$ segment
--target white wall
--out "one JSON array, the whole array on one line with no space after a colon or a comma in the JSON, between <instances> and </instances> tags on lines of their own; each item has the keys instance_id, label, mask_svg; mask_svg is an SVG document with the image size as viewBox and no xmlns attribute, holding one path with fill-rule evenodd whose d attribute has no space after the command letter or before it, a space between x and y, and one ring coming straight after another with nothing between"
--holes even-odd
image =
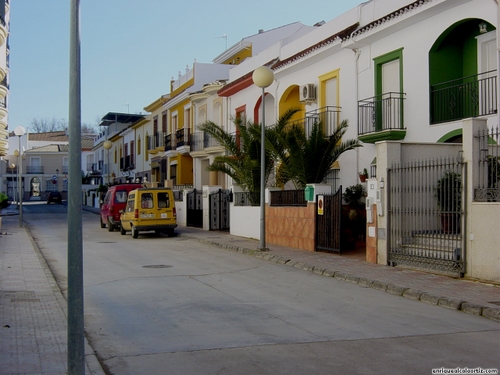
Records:
<instances>
[{"instance_id":1,"label":"white wall","mask_svg":"<svg viewBox=\"0 0 500 375\"><path fill-rule=\"evenodd\" d=\"M231 202L230 211L230 234L237 236L255 239L260 239L260 206L235 206Z\"/></svg>"}]
</instances>

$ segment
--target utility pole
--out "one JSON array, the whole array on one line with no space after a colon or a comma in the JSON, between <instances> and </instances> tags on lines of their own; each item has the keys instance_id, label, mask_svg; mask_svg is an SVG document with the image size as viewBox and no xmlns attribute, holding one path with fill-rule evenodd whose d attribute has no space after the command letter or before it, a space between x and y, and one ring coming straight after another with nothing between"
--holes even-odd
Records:
<instances>
[{"instance_id":1,"label":"utility pole","mask_svg":"<svg viewBox=\"0 0 500 375\"><path fill-rule=\"evenodd\" d=\"M68 302L68 375L85 375L84 323L83 278L83 260L81 194L81 97L80 56L79 14L80 0L71 0L70 7L70 45L69 78L69 141L68 206Z\"/></svg>"}]
</instances>

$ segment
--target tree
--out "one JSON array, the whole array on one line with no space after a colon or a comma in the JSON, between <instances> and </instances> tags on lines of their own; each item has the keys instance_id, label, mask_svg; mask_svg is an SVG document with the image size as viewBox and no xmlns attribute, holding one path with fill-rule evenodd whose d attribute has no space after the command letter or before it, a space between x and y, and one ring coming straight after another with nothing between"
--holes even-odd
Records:
<instances>
[{"instance_id":1,"label":"tree","mask_svg":"<svg viewBox=\"0 0 500 375\"><path fill-rule=\"evenodd\" d=\"M30 131L34 133L52 132L57 131L61 131L67 129L67 121L63 119L59 119L53 118L50 120L46 118L33 118L30 124Z\"/></svg>"},{"instance_id":2,"label":"tree","mask_svg":"<svg viewBox=\"0 0 500 375\"><path fill-rule=\"evenodd\" d=\"M314 122L310 136L306 135L303 124L289 124L287 120L291 117L296 110L289 110L274 127L266 131L268 146L273 156L280 161L277 173L277 183L283 185L290 180L296 188L303 188L309 183L319 183L323 182L334 163L344 152L363 146L357 139L347 140L341 140L348 128L348 121L344 120L340 123L332 135L328 136L324 133L322 122Z\"/></svg>"},{"instance_id":3,"label":"tree","mask_svg":"<svg viewBox=\"0 0 500 375\"><path fill-rule=\"evenodd\" d=\"M214 161L207 169L211 171L223 172L232 178L234 182L249 192L249 198L252 204L258 204L260 200L260 186L261 130L260 125L252 122L244 122L240 119L235 119L234 122L236 126L237 132L235 136L227 132L220 126L213 122L209 121L199 126L199 129L209 134L217 140L227 151L227 155L222 155L215 157ZM273 163L270 157L270 153L266 151L265 170L265 180L266 186L271 171L273 167Z\"/></svg>"},{"instance_id":4,"label":"tree","mask_svg":"<svg viewBox=\"0 0 500 375\"><path fill-rule=\"evenodd\" d=\"M42 118L32 118L30 125L30 131L33 133L39 133L60 131L64 131L68 130L68 124L67 120L63 119L58 119L54 118L50 119ZM97 127L98 126L85 123L81 123L81 134L98 134Z\"/></svg>"}]
</instances>

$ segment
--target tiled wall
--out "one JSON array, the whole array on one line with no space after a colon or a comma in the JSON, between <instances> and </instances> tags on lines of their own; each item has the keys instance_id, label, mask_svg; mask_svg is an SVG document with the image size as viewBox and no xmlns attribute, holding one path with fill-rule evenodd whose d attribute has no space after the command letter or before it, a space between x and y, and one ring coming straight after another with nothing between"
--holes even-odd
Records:
<instances>
[{"instance_id":1,"label":"tiled wall","mask_svg":"<svg viewBox=\"0 0 500 375\"><path fill-rule=\"evenodd\" d=\"M266 206L266 242L273 244L301 249L311 251L315 251L315 203L310 202L307 207L274 207Z\"/></svg>"}]
</instances>

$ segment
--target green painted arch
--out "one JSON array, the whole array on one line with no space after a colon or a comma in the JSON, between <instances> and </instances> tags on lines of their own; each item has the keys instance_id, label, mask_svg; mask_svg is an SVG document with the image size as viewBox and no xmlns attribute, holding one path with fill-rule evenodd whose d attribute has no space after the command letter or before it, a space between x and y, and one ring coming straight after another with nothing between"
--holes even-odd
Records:
<instances>
[{"instance_id":1,"label":"green painted arch","mask_svg":"<svg viewBox=\"0 0 500 375\"><path fill-rule=\"evenodd\" d=\"M440 143L446 143L450 140L459 136L462 136L463 134L463 133L462 129L458 129L451 131L442 136L437 142Z\"/></svg>"},{"instance_id":2,"label":"green painted arch","mask_svg":"<svg viewBox=\"0 0 500 375\"><path fill-rule=\"evenodd\" d=\"M477 74L477 48L476 37L480 34L479 23L484 22L487 24L487 30L491 31L496 29L493 25L481 19L475 18L468 18L456 22L448 27L436 40L429 51L429 81L430 85L436 84L467 76L471 76Z\"/></svg>"}]
</instances>

